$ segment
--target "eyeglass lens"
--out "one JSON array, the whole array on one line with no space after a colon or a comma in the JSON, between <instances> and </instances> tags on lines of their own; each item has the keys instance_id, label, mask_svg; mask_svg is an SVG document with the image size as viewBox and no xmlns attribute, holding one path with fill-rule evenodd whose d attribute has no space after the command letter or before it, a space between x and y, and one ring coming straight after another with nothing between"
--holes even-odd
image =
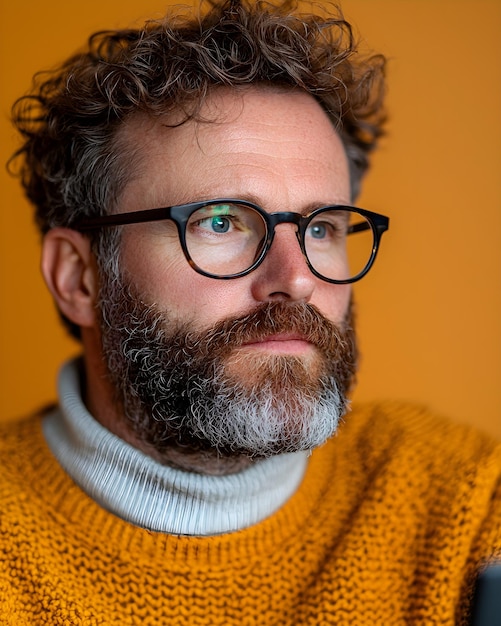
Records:
<instances>
[{"instance_id":1,"label":"eyeglass lens","mask_svg":"<svg viewBox=\"0 0 501 626\"><path fill-rule=\"evenodd\" d=\"M227 276L245 271L251 267L260 255L266 242L267 226L263 217L259 212L248 206L235 203L219 203L205 206L191 214L186 227L186 245L192 261L203 271L218 276ZM322 211L311 219L306 228L304 238L304 248L310 264L318 273L326 278L336 280L347 280L354 277L364 270L371 257L374 243L374 238L370 222L363 216L353 211L336 209Z\"/></svg>"}]
</instances>

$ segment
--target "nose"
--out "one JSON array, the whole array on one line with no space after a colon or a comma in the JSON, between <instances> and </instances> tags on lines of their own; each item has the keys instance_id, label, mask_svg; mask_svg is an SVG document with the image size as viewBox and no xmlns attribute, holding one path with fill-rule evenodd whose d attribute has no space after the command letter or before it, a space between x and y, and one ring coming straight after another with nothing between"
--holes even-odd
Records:
<instances>
[{"instance_id":1,"label":"nose","mask_svg":"<svg viewBox=\"0 0 501 626\"><path fill-rule=\"evenodd\" d=\"M274 240L262 264L251 274L253 281L251 289L253 298L259 302L278 301L301 302L308 302L311 298L318 280L310 270L300 248L296 233L296 225L288 223L276 225Z\"/></svg>"}]
</instances>

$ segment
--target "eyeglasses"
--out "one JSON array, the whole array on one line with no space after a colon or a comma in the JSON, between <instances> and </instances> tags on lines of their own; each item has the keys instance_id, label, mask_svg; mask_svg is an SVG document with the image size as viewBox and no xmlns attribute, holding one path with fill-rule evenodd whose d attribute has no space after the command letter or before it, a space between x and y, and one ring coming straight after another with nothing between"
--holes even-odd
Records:
<instances>
[{"instance_id":1,"label":"eyeglasses","mask_svg":"<svg viewBox=\"0 0 501 626\"><path fill-rule=\"evenodd\" d=\"M263 261L273 242L276 225L290 222L296 225L296 235L302 252L310 269L315 276L330 283L339 284L352 283L359 280L369 271L375 260L382 235L389 227L389 218L379 214L350 206L334 205L321 207L306 216L293 212L268 213L258 206L248 201L223 198L168 207L84 219L72 226L78 231L87 231L108 227L165 220L165 235L172 234L175 224L184 255L193 269L202 275L218 279L229 279L243 276L255 270Z\"/></svg>"}]
</instances>

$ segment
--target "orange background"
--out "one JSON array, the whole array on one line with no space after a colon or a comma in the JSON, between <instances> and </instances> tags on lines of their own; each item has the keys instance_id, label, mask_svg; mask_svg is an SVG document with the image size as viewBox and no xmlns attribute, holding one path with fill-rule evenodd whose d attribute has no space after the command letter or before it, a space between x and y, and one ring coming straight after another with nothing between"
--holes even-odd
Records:
<instances>
[{"instance_id":1,"label":"orange background","mask_svg":"<svg viewBox=\"0 0 501 626\"><path fill-rule=\"evenodd\" d=\"M501 204L501 4L500 0L344 0L344 12L363 35L369 47L389 56L389 133L375 159L358 205L392 216L391 231L384 236L380 257L370 275L355 288L363 359L355 400L395 398L422 402L458 421L468 422L501 437ZM0 170L0 294L0 417L4 419L25 413L55 397L55 374L62 360L78 351L78 345L66 338L38 271L39 244L29 209L17 182ZM12 2L1 0L0 9L0 149L3 163L17 146L17 139L8 122L10 104L26 91L36 70L51 67L74 51L92 31L138 24L146 17L160 17L167 3L161 0L87 0L83 3L60 0Z\"/></svg>"}]
</instances>

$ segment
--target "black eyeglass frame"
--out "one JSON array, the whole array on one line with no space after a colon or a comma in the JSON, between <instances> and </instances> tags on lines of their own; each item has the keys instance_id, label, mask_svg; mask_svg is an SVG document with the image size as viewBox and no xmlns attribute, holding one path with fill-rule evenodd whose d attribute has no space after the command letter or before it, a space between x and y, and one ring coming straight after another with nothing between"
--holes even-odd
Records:
<instances>
[{"instance_id":1,"label":"black eyeglass frame","mask_svg":"<svg viewBox=\"0 0 501 626\"><path fill-rule=\"evenodd\" d=\"M72 225L73 229L82 232L90 231L102 228L144 223L169 219L176 224L182 249L188 263L197 273L212 278L225 280L242 277L254 271L264 260L273 242L276 225L284 223L294 223L297 227L296 235L302 253L311 272L320 279L333 284L348 284L356 282L366 275L375 261L383 233L389 229L389 217L350 205L327 205L318 208L306 216L295 212L282 212L268 213L259 206L249 201L232 198L218 198L210 200L200 201L180 205L86 218ZM258 256L250 267L240 272L228 275L218 275L207 272L198 266L191 258L186 242L186 227L192 213L207 206L216 204L236 204L253 209L262 217L266 227L266 239ZM352 278L340 280L328 278L317 272L310 262L304 246L304 239L307 227L314 218L324 212L333 210L348 211L362 216L368 221L350 226L348 234L363 231L371 227L373 234L373 245L370 257L364 269Z\"/></svg>"}]
</instances>

